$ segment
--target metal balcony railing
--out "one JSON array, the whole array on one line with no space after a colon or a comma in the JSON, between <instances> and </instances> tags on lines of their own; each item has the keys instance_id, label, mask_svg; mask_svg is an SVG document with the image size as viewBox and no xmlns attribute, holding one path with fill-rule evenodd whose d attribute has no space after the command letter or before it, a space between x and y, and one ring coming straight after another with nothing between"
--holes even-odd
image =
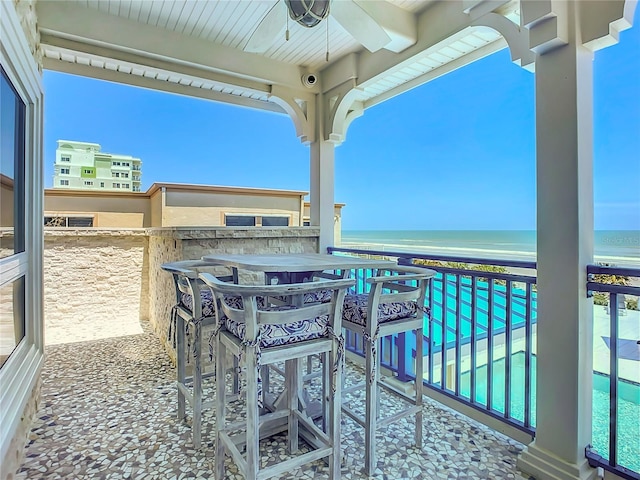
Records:
<instances>
[{"instance_id":1,"label":"metal balcony railing","mask_svg":"<svg viewBox=\"0 0 640 480\"><path fill-rule=\"evenodd\" d=\"M586 268L589 279L587 284L588 294L592 296L598 293L605 293L605 306L609 314L609 372L607 376L609 389L609 414L608 425L608 451L600 453L590 446L586 453L590 466L603 468L627 479L640 479L640 415L640 384L621 378L619 374L621 359L629 360L640 369L640 338L620 338L620 317L631 313L627 307L634 301L637 310L640 287L629 285L631 278L640 278L640 269L597 265L590 265ZM632 465L628 464L628 458L622 458L620 447L632 450L631 454L636 459ZM640 316L635 319L636 333L640 330ZM621 406L624 402L625 421L621 422ZM635 413L629 413L629 407L635 408ZM623 348L632 354L622 354ZM630 358L635 351L637 358ZM624 439L621 443L621 435Z\"/></svg>"},{"instance_id":2,"label":"metal balcony railing","mask_svg":"<svg viewBox=\"0 0 640 480\"><path fill-rule=\"evenodd\" d=\"M365 250L330 248L330 252L336 254L378 255L395 258L405 264L429 261L450 262L436 267L438 274L430 284L425 303L430 314L425 317L425 386L507 423L533 436L535 423L532 399L535 382L534 367L535 359L534 330L536 319L535 276L486 271L480 271L478 265L487 265L519 268L525 271L535 269L535 262L507 261L427 255L397 252L378 252ZM414 379L415 335L401 334L396 337L386 338L381 358L382 364L396 374L400 381ZM347 349L362 354L362 338L351 335L347 339ZM355 272L358 288L365 289L367 272Z\"/></svg>"},{"instance_id":3,"label":"metal balcony railing","mask_svg":"<svg viewBox=\"0 0 640 480\"><path fill-rule=\"evenodd\" d=\"M441 262L433 268L439 272L431 283L424 305L429 314L425 316L424 331L427 338L424 345L425 365L424 386L534 436L535 432L537 296L536 288L535 263L530 262L430 255L402 252L378 251L329 247L328 253L388 257L405 264L433 261ZM618 462L617 419L619 397L617 367L620 357L618 349L618 308L611 308L610 401L610 427L607 458L598 455L595 450L589 448L587 455L592 465L610 470L627 479L640 479L634 463L632 470L627 463L636 456L627 454L624 462ZM414 379L415 335L402 334L384 339L380 363L404 381ZM617 305L621 295L640 295L640 288L594 282L593 274L640 276L640 270L590 266L588 270L591 280L587 287L592 291L609 292L609 305ZM364 344L361 336L347 333L346 349L362 356ZM375 273L368 271L354 272L358 293L366 292L366 278ZM506 267L525 274L481 270L486 265ZM606 415L602 408L594 409L594 417ZM640 443L640 429L633 440ZM608 439L600 439L599 444L606 443Z\"/></svg>"}]
</instances>

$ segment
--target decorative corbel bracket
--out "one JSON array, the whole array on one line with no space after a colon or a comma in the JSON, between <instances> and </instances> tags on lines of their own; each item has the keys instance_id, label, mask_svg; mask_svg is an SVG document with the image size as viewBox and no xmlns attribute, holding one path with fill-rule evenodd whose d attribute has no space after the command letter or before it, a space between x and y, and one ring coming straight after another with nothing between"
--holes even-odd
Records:
<instances>
[{"instance_id":1,"label":"decorative corbel bracket","mask_svg":"<svg viewBox=\"0 0 640 480\"><path fill-rule=\"evenodd\" d=\"M518 65L528 70L533 70L535 62L535 53L531 51L530 47L529 30L519 26L501 14L493 12L488 12L472 21L471 26L482 26L492 28L502 35L508 45L512 61Z\"/></svg>"},{"instance_id":2,"label":"decorative corbel bracket","mask_svg":"<svg viewBox=\"0 0 640 480\"><path fill-rule=\"evenodd\" d=\"M275 85L271 87L270 100L282 107L293 121L297 136L303 144L308 144L314 142L316 138L316 95L311 93L296 91Z\"/></svg>"},{"instance_id":3,"label":"decorative corbel bracket","mask_svg":"<svg viewBox=\"0 0 640 480\"><path fill-rule=\"evenodd\" d=\"M324 140L329 141L337 145L342 143L346 138L346 133L349 126L354 119L360 117L364 111L364 107L362 102L357 100L358 92L356 85L356 79L352 78L340 85L324 93L323 98L323 110Z\"/></svg>"}]
</instances>

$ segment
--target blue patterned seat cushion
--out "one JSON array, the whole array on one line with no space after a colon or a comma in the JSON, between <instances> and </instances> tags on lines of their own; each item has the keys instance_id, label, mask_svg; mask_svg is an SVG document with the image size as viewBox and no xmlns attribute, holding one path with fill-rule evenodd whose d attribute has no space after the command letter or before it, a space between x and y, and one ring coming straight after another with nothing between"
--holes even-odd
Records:
<instances>
[{"instance_id":1,"label":"blue patterned seat cushion","mask_svg":"<svg viewBox=\"0 0 640 480\"><path fill-rule=\"evenodd\" d=\"M332 300L332 296L333 290L319 290L321 291L312 292L304 294L304 303L311 303L316 302L327 303Z\"/></svg>"},{"instance_id":2,"label":"blue patterned seat cushion","mask_svg":"<svg viewBox=\"0 0 640 480\"><path fill-rule=\"evenodd\" d=\"M200 293L201 297L202 313L204 317L211 317L215 315L212 292L209 288L203 288ZM304 303L320 302L325 303L330 302L332 297L332 290L323 290L304 294ZM225 298L225 303L232 307L243 309L241 297L228 295ZM192 313L193 309L192 295L186 293L182 293L181 298L181 304ZM264 300L259 297L258 302L259 307L264 307Z\"/></svg>"},{"instance_id":3,"label":"blue patterned seat cushion","mask_svg":"<svg viewBox=\"0 0 640 480\"><path fill-rule=\"evenodd\" d=\"M200 291L201 297L202 313L204 317L211 317L215 315L215 310L213 302L213 296L211 291L207 288ZM181 298L181 305L191 312L193 312L193 304L192 295L186 293L182 293Z\"/></svg>"},{"instance_id":4,"label":"blue patterned seat cushion","mask_svg":"<svg viewBox=\"0 0 640 480\"><path fill-rule=\"evenodd\" d=\"M368 294L359 294L355 295L346 295L343 310L343 319L350 322L364 326L367 324L367 312ZM378 323L383 323L401 319L415 315L418 310L417 302L413 301L396 302L381 304L378 307Z\"/></svg>"},{"instance_id":5,"label":"blue patterned seat cushion","mask_svg":"<svg viewBox=\"0 0 640 480\"><path fill-rule=\"evenodd\" d=\"M265 348L311 340L327 336L328 316L324 315L310 320L304 320L282 324L261 325L259 328L260 348ZM246 330L246 324L243 322L238 322L225 318L225 326L228 331L243 341L245 340ZM266 310L275 311L294 309L296 307L288 306L271 307L267 307Z\"/></svg>"}]
</instances>

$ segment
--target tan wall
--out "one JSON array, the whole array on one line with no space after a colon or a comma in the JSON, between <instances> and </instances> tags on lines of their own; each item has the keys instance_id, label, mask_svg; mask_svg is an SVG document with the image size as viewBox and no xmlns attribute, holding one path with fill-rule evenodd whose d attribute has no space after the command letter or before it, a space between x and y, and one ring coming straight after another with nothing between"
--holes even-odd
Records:
<instances>
[{"instance_id":1,"label":"tan wall","mask_svg":"<svg viewBox=\"0 0 640 480\"><path fill-rule=\"evenodd\" d=\"M275 215L289 218L289 226L299 226L300 216L298 211L282 210L260 207L243 208L235 207L172 207L166 206L164 209L164 226L167 227L225 226L225 214L257 215L255 216L268 215Z\"/></svg>"},{"instance_id":2,"label":"tan wall","mask_svg":"<svg viewBox=\"0 0 640 480\"><path fill-rule=\"evenodd\" d=\"M145 266L148 240L145 230L100 231L95 229L87 230L66 229L45 232L44 269L45 343L50 344L65 342L67 336L65 332L73 330L86 332L86 340L105 337L105 332L114 331L122 334L139 330L139 320L148 318L148 284Z\"/></svg>"},{"instance_id":3,"label":"tan wall","mask_svg":"<svg viewBox=\"0 0 640 480\"><path fill-rule=\"evenodd\" d=\"M95 213L94 220L94 227L103 228L141 228L145 226L145 215L142 213L126 213L104 212Z\"/></svg>"},{"instance_id":4,"label":"tan wall","mask_svg":"<svg viewBox=\"0 0 640 480\"><path fill-rule=\"evenodd\" d=\"M0 184L0 227L14 227L14 192L13 185L9 185L7 180L1 179Z\"/></svg>"},{"instance_id":5,"label":"tan wall","mask_svg":"<svg viewBox=\"0 0 640 480\"><path fill-rule=\"evenodd\" d=\"M163 226L162 220L163 208L163 193L161 189L154 192L150 197L150 203L151 221L150 226L155 227L159 227Z\"/></svg>"},{"instance_id":6,"label":"tan wall","mask_svg":"<svg viewBox=\"0 0 640 480\"><path fill-rule=\"evenodd\" d=\"M44 200L44 206L45 214L94 214L94 226L99 227L130 228L151 227L151 208L148 197L144 194L138 195L119 195L81 194L75 193L66 195L63 193L46 190Z\"/></svg>"},{"instance_id":7,"label":"tan wall","mask_svg":"<svg viewBox=\"0 0 640 480\"><path fill-rule=\"evenodd\" d=\"M185 227L224 226L225 214L279 215L289 217L289 226L299 226L302 218L301 203L302 194L298 192L264 190L257 193L240 188L188 186L177 187L162 186L150 189L151 194L118 194L113 192L87 191L69 191L50 189L45 190L45 215L56 216L91 215L94 219L94 227L101 228ZM207 188L214 189L219 191L207 191ZM188 187L197 189L189 191Z\"/></svg>"},{"instance_id":8,"label":"tan wall","mask_svg":"<svg viewBox=\"0 0 640 480\"><path fill-rule=\"evenodd\" d=\"M172 191L168 190L163 211L163 226L167 227L182 226L223 226L225 214L245 214L286 216L290 218L289 226L297 226L300 222L300 195L289 195L285 196L250 194L242 193L238 194L224 193Z\"/></svg>"}]
</instances>

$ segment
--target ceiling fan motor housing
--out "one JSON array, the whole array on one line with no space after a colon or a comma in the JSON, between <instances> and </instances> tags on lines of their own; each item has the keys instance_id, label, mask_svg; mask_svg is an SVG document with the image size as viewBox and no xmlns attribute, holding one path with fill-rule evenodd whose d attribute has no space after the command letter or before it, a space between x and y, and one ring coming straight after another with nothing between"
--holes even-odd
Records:
<instances>
[{"instance_id":1,"label":"ceiling fan motor housing","mask_svg":"<svg viewBox=\"0 0 640 480\"><path fill-rule=\"evenodd\" d=\"M284 0L288 8L290 17L295 21L305 27L310 28L314 27L329 15L329 0Z\"/></svg>"}]
</instances>

